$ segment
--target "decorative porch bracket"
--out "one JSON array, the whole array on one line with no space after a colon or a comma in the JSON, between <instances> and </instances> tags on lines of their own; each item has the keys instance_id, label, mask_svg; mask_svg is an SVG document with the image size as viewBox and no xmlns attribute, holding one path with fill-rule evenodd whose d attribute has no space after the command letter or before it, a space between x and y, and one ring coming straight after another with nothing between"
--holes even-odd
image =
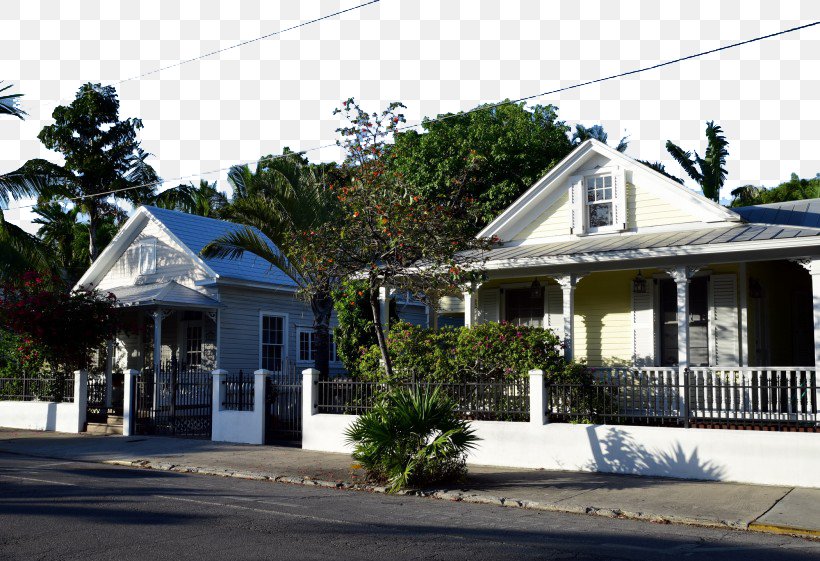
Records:
<instances>
[{"instance_id":1,"label":"decorative porch bracket","mask_svg":"<svg viewBox=\"0 0 820 561\"><path fill-rule=\"evenodd\" d=\"M574 305L575 289L579 281L590 273L574 273L572 274L561 275L552 277L560 286L562 290L562 307L563 323L564 355L567 361L574 359Z\"/></svg>"}]
</instances>

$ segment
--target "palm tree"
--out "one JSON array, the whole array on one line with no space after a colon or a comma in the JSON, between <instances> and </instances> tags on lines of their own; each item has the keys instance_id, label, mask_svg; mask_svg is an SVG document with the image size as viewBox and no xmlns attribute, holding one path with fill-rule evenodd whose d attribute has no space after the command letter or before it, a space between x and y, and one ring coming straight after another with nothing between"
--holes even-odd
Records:
<instances>
[{"instance_id":1,"label":"palm tree","mask_svg":"<svg viewBox=\"0 0 820 561\"><path fill-rule=\"evenodd\" d=\"M260 161L255 173L246 166L234 166L227 177L234 189L233 201L221 212L223 217L243 225L243 229L222 236L209 243L202 251L203 256L235 259L249 252L265 260L291 278L309 300L313 316L313 324L316 341L315 367L326 377L329 370L329 327L333 304L331 293L334 283L317 272L317 264L304 262L295 252L294 239L315 228L336 218L336 200L304 158L285 150L285 158L266 158Z\"/></svg>"},{"instance_id":2,"label":"palm tree","mask_svg":"<svg viewBox=\"0 0 820 561\"><path fill-rule=\"evenodd\" d=\"M658 161L652 162L645 160L638 159L637 161L680 184L684 184L684 180L680 178L669 173L666 169L664 164Z\"/></svg>"},{"instance_id":3,"label":"palm tree","mask_svg":"<svg viewBox=\"0 0 820 561\"><path fill-rule=\"evenodd\" d=\"M217 182L210 183L206 180L202 179L197 187L192 183L182 184L157 194L149 201L145 201L146 204L151 204L157 207L180 211L201 216L213 218L219 218L223 210L230 204L226 194L217 190Z\"/></svg>"},{"instance_id":4,"label":"palm tree","mask_svg":"<svg viewBox=\"0 0 820 561\"><path fill-rule=\"evenodd\" d=\"M17 93L19 94L10 94L0 95L0 114L15 116L22 120L27 113L18 106L17 101L23 94ZM5 91L11 88L13 84L10 84L0 88L0 94ZM4 83L0 80L0 86Z\"/></svg>"},{"instance_id":5,"label":"palm tree","mask_svg":"<svg viewBox=\"0 0 820 561\"><path fill-rule=\"evenodd\" d=\"M36 238L19 227L6 221L2 207L7 206L11 199L17 199L37 195L38 191L32 185L24 184L14 184L7 185L0 182L0 250L0 280L5 281L13 279L23 272L33 269L43 270L49 268L50 264L49 256L42 243ZM0 114L9 115L23 119L27 113L17 106L17 100L23 94L0 95ZM13 86L9 85L0 88L0 94Z\"/></svg>"},{"instance_id":6,"label":"palm tree","mask_svg":"<svg viewBox=\"0 0 820 561\"><path fill-rule=\"evenodd\" d=\"M586 127L580 124L576 124L571 140L573 145L577 145L589 139L595 139L607 145L608 135L605 131L602 125L594 125L590 127ZM618 144L615 148L618 152L625 152L628 146L628 137L626 136L621 138Z\"/></svg>"},{"instance_id":7,"label":"palm tree","mask_svg":"<svg viewBox=\"0 0 820 561\"><path fill-rule=\"evenodd\" d=\"M727 172L724 167L726 158L729 154L727 149L728 143L720 126L714 124L714 120L706 123L706 135L708 142L706 152L703 158L695 151L693 159L691 151L685 151L668 139L666 145L667 151L679 164L690 177L700 185L704 196L719 203L720 192L725 180Z\"/></svg>"}]
</instances>

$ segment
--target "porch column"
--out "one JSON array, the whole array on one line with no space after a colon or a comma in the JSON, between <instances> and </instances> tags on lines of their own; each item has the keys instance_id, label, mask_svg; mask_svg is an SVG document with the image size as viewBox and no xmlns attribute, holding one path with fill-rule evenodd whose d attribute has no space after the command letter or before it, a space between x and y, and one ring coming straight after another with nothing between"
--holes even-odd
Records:
<instances>
[{"instance_id":1,"label":"porch column","mask_svg":"<svg viewBox=\"0 0 820 561\"><path fill-rule=\"evenodd\" d=\"M151 313L154 321L154 334L153 357L153 363L155 379L160 370L161 360L162 334L162 323L165 318L169 316L171 311L159 309Z\"/></svg>"},{"instance_id":2,"label":"porch column","mask_svg":"<svg viewBox=\"0 0 820 561\"><path fill-rule=\"evenodd\" d=\"M463 292L464 308L464 327L471 327L476 325L477 313L476 315L477 301L477 286L471 286L469 290Z\"/></svg>"},{"instance_id":3,"label":"porch column","mask_svg":"<svg viewBox=\"0 0 820 561\"><path fill-rule=\"evenodd\" d=\"M820 258L812 258L808 267L812 282L813 304L814 345L815 366L820 368Z\"/></svg>"},{"instance_id":4,"label":"porch column","mask_svg":"<svg viewBox=\"0 0 820 561\"><path fill-rule=\"evenodd\" d=\"M563 338L564 340L564 356L566 360L573 360L574 356L574 298L576 285L585 275L583 274L569 274L553 277L561 287L562 291Z\"/></svg>"},{"instance_id":5,"label":"porch column","mask_svg":"<svg viewBox=\"0 0 820 561\"><path fill-rule=\"evenodd\" d=\"M688 396L686 390L686 379L690 356L689 333L689 282L694 270L688 267L681 266L667 271L676 284L676 293L678 340L678 406L679 416L684 418L684 426L688 428L689 413Z\"/></svg>"},{"instance_id":6,"label":"porch column","mask_svg":"<svg viewBox=\"0 0 820 561\"><path fill-rule=\"evenodd\" d=\"M105 405L108 410L112 407L112 400L113 368L115 343L114 340L108 340L106 344L105 381L106 379L105 394Z\"/></svg>"}]
</instances>

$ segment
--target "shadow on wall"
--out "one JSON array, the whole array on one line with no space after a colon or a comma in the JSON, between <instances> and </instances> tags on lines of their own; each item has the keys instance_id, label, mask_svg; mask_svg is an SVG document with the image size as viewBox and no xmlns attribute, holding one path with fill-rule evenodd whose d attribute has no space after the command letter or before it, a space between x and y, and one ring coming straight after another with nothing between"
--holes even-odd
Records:
<instances>
[{"instance_id":1,"label":"shadow on wall","mask_svg":"<svg viewBox=\"0 0 820 561\"><path fill-rule=\"evenodd\" d=\"M599 438L595 426L589 426L586 430L594 459L584 468L594 471L613 473L709 480L722 480L726 470L721 466L709 461L701 461L695 448L688 458L680 444L676 444L671 451L663 451L646 447L636 441L633 436L623 429L615 428L606 428L606 436Z\"/></svg>"}]
</instances>

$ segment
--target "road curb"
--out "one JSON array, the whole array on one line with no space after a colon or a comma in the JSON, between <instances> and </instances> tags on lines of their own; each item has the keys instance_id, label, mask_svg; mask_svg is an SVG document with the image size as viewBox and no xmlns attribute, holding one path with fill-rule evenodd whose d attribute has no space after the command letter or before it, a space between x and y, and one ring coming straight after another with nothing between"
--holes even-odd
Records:
<instances>
[{"instance_id":1,"label":"road curb","mask_svg":"<svg viewBox=\"0 0 820 561\"><path fill-rule=\"evenodd\" d=\"M813 530L783 525L763 524L753 522L747 527L751 531L775 534L812 538L820 538L820 530Z\"/></svg>"},{"instance_id":2,"label":"road curb","mask_svg":"<svg viewBox=\"0 0 820 561\"><path fill-rule=\"evenodd\" d=\"M768 533L798 535L802 537L819 537L815 534L799 529L782 529L778 527L766 525L751 525L739 520L725 520L657 514L587 506L563 505L559 503L544 503L508 497L502 497L480 492L448 489L428 490L409 489L395 493L401 496L413 496L476 504L487 504L502 507L586 515L645 521L660 524L677 524L738 530L751 530ZM278 483L380 493L388 493L387 487L369 484L321 480L305 476L299 476L201 466L194 466L146 460L103 460L102 463L116 466L236 478L250 480L265 480Z\"/></svg>"}]
</instances>

